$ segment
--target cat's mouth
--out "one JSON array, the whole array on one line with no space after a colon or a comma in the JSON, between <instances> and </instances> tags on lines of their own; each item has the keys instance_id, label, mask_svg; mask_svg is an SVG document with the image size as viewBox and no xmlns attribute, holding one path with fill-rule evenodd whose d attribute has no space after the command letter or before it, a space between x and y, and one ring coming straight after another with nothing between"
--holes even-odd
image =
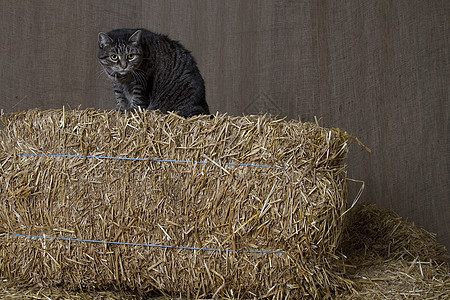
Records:
<instances>
[{"instance_id":1,"label":"cat's mouth","mask_svg":"<svg viewBox=\"0 0 450 300\"><path fill-rule=\"evenodd\" d=\"M122 71L118 71L112 72L111 76L112 74L112 76L123 77L125 76L130 72L123 70Z\"/></svg>"},{"instance_id":2,"label":"cat's mouth","mask_svg":"<svg viewBox=\"0 0 450 300\"><path fill-rule=\"evenodd\" d=\"M129 72L124 70L125 71L118 71L108 72L109 77L116 80L119 78L123 78L127 76Z\"/></svg>"}]
</instances>

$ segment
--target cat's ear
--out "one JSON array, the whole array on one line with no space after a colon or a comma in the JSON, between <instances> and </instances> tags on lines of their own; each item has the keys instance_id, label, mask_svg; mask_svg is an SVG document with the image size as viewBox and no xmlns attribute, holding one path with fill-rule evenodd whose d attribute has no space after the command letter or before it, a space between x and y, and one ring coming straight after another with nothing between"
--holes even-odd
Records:
<instances>
[{"instance_id":1,"label":"cat's ear","mask_svg":"<svg viewBox=\"0 0 450 300\"><path fill-rule=\"evenodd\" d=\"M129 43L136 45L138 45L141 37L142 31L140 30L138 30L132 34L129 39L128 38Z\"/></svg>"},{"instance_id":2,"label":"cat's ear","mask_svg":"<svg viewBox=\"0 0 450 300\"><path fill-rule=\"evenodd\" d=\"M107 35L106 33L100 32L98 35L99 48L100 47L102 49L107 45L112 43L113 42L112 38Z\"/></svg>"}]
</instances>

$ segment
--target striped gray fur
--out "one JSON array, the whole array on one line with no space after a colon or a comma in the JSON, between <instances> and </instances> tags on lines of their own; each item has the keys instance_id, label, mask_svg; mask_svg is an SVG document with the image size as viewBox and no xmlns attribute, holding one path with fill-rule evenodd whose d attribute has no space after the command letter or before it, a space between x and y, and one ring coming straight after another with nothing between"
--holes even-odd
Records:
<instances>
[{"instance_id":1,"label":"striped gray fur","mask_svg":"<svg viewBox=\"0 0 450 300\"><path fill-rule=\"evenodd\" d=\"M123 111L139 109L159 110L164 113L171 111L175 112L184 117L188 117L200 114L209 114L209 109L205 99L205 91L204 82L193 56L178 42L170 39L165 35L157 34L144 29L116 29L107 33L99 32L99 41L98 58L105 72L112 81L116 100L116 109Z\"/></svg>"}]
</instances>

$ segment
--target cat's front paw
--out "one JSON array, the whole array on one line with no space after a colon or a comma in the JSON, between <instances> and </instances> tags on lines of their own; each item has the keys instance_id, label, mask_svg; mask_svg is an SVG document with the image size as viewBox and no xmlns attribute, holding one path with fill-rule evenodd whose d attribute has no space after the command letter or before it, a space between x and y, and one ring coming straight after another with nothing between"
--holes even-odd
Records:
<instances>
[{"instance_id":1,"label":"cat's front paw","mask_svg":"<svg viewBox=\"0 0 450 300\"><path fill-rule=\"evenodd\" d=\"M116 110L123 112L130 110L129 106L127 105L122 104L124 103L117 103L116 108Z\"/></svg>"}]
</instances>

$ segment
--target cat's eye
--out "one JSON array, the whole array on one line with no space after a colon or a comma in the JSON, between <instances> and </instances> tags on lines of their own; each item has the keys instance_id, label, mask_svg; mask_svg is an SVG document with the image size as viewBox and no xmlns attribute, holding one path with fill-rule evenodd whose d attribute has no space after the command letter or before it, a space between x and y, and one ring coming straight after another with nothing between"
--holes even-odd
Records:
<instances>
[{"instance_id":1,"label":"cat's eye","mask_svg":"<svg viewBox=\"0 0 450 300\"><path fill-rule=\"evenodd\" d=\"M118 56L119 55L114 54L110 55L110 59L113 61L117 61L118 60Z\"/></svg>"},{"instance_id":2,"label":"cat's eye","mask_svg":"<svg viewBox=\"0 0 450 300\"><path fill-rule=\"evenodd\" d=\"M128 60L132 60L137 56L134 54L128 54L127 57Z\"/></svg>"}]
</instances>

